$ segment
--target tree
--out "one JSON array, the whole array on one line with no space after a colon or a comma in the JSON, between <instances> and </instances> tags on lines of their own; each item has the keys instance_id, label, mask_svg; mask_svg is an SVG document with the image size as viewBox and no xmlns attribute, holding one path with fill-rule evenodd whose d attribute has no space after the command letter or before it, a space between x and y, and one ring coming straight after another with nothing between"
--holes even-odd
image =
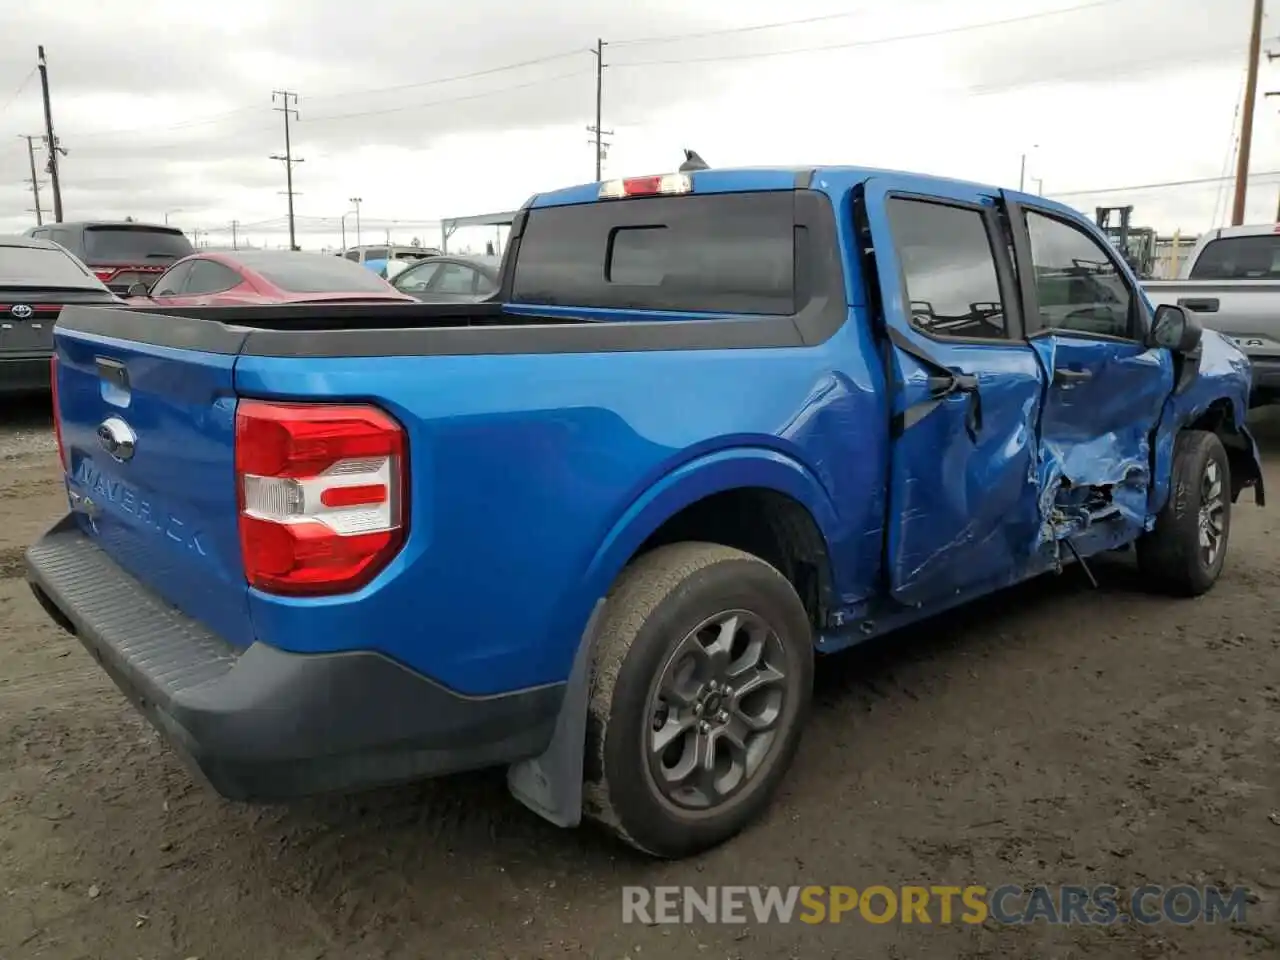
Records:
<instances>
[{"instance_id":1,"label":"tree","mask_svg":"<svg viewBox=\"0 0 1280 960\"><path fill-rule=\"evenodd\" d=\"M416 248L421 247L421 242L419 238L415 236L410 242L410 246Z\"/></svg>"}]
</instances>

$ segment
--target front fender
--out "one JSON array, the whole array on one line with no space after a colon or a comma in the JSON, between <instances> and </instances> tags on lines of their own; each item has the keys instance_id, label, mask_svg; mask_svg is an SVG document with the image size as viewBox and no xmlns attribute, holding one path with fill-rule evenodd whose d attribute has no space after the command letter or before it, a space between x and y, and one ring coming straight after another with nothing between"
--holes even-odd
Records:
<instances>
[{"instance_id":1,"label":"front fender","mask_svg":"<svg viewBox=\"0 0 1280 960\"><path fill-rule=\"evenodd\" d=\"M1247 357L1230 341L1213 331L1206 330L1203 335L1198 365L1194 375L1185 379L1186 386L1168 397L1157 432L1155 445L1155 466L1150 508L1151 519L1163 507L1168 498L1175 438L1181 430L1198 423L1210 424L1230 441L1233 468L1245 467L1246 475L1238 478L1244 486L1253 486L1256 504L1263 505L1265 501L1262 462L1258 447L1246 424L1251 378L1250 364Z\"/></svg>"}]
</instances>

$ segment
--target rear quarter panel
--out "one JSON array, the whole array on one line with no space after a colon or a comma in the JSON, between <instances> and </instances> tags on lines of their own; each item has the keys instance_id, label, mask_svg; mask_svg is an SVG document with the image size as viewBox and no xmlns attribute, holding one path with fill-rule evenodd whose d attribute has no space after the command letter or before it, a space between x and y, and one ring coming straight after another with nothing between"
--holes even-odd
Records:
<instances>
[{"instance_id":1,"label":"rear quarter panel","mask_svg":"<svg viewBox=\"0 0 1280 960\"><path fill-rule=\"evenodd\" d=\"M356 595L330 599L283 599L250 592L251 613L258 637L288 650L379 649L463 693L481 695L564 680L590 611L634 550L663 519L709 493L735 486L769 485L806 503L828 539L836 584L847 596L872 583L879 560L887 429L883 383L862 323L849 322L823 345L791 349L301 360L243 356L236 367L237 393L249 396L373 401L395 415L409 432L411 527L405 548L388 569Z\"/></svg>"}]
</instances>

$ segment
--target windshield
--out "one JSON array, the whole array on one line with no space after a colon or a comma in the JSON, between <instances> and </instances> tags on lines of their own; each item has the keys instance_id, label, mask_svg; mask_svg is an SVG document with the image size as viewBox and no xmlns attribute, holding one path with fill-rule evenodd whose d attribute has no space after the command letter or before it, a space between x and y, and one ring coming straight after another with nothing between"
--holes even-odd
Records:
<instances>
[{"instance_id":1,"label":"windshield","mask_svg":"<svg viewBox=\"0 0 1280 960\"><path fill-rule=\"evenodd\" d=\"M32 247L0 246L0 286L45 287L73 288L106 291L105 287L95 276L88 272L73 258L60 250Z\"/></svg>"},{"instance_id":2,"label":"windshield","mask_svg":"<svg viewBox=\"0 0 1280 960\"><path fill-rule=\"evenodd\" d=\"M1280 236L1273 234L1221 238L1208 243L1191 268L1189 279L1196 280L1257 279L1280 279Z\"/></svg>"},{"instance_id":3,"label":"windshield","mask_svg":"<svg viewBox=\"0 0 1280 960\"><path fill-rule=\"evenodd\" d=\"M245 266L261 274L267 281L285 291L293 293L352 293L394 295L388 284L368 268L344 259L314 254L301 253L257 257L245 256L241 258Z\"/></svg>"},{"instance_id":4,"label":"windshield","mask_svg":"<svg viewBox=\"0 0 1280 960\"><path fill-rule=\"evenodd\" d=\"M154 227L135 227L125 226L89 227L85 229L85 256L88 261L111 261L135 263L160 260L174 260L194 252L192 245L180 231Z\"/></svg>"}]
</instances>

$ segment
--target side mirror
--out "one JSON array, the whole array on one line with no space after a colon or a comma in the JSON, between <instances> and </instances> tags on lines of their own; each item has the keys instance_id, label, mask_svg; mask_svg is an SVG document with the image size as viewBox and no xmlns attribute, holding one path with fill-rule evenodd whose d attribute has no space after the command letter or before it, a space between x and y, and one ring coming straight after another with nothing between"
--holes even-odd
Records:
<instances>
[{"instance_id":1,"label":"side mirror","mask_svg":"<svg viewBox=\"0 0 1280 960\"><path fill-rule=\"evenodd\" d=\"M127 297L149 297L149 288L145 283L139 282L135 282L127 289Z\"/></svg>"},{"instance_id":2,"label":"side mirror","mask_svg":"<svg viewBox=\"0 0 1280 960\"><path fill-rule=\"evenodd\" d=\"M1157 306L1152 326L1151 341L1152 346L1166 348L1176 353L1188 354L1194 351L1200 344L1203 332L1203 326L1196 315L1179 306L1168 304Z\"/></svg>"}]
</instances>

